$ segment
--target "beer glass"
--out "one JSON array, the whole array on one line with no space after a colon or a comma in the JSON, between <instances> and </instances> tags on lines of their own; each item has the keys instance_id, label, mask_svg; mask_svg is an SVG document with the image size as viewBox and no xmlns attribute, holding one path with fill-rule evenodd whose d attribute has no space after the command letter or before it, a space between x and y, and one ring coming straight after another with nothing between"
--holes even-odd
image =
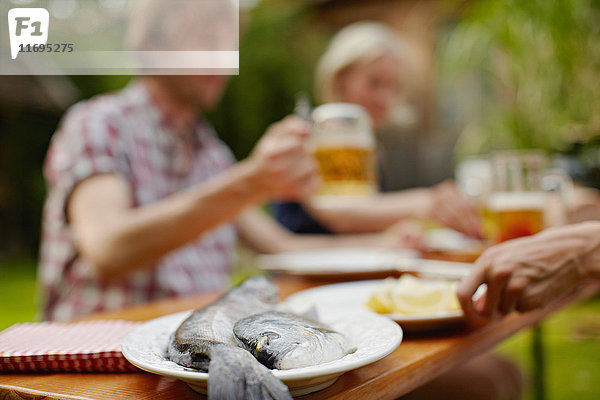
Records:
<instances>
[{"instance_id":1,"label":"beer glass","mask_svg":"<svg viewBox=\"0 0 600 400\"><path fill-rule=\"evenodd\" d=\"M376 157L376 145L370 119L365 109L358 105L346 103L331 103L316 107L312 114L312 118L314 123L313 136L315 155L322 180L322 185L319 192L311 200L312 204L324 206L334 206L341 198L345 200L367 196L377 191Z\"/></svg>"},{"instance_id":2,"label":"beer glass","mask_svg":"<svg viewBox=\"0 0 600 400\"><path fill-rule=\"evenodd\" d=\"M572 190L572 181L563 171L547 169L548 160L542 152L536 151L504 151L495 153L491 156L492 176L492 190L487 199L483 215L488 236L496 242L501 242L538 233L547 226L561 224L565 214L564 208Z\"/></svg>"}]
</instances>

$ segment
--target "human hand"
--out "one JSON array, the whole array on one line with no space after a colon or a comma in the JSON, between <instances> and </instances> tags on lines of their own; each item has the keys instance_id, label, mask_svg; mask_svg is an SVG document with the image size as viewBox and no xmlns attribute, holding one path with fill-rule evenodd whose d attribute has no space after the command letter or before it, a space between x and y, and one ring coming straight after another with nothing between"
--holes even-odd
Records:
<instances>
[{"instance_id":1,"label":"human hand","mask_svg":"<svg viewBox=\"0 0 600 400\"><path fill-rule=\"evenodd\" d=\"M381 241L384 247L395 248L411 248L419 251L423 251L425 247L425 232L422 226L418 223L414 221L400 221L389 228L381 234L383 237Z\"/></svg>"},{"instance_id":2,"label":"human hand","mask_svg":"<svg viewBox=\"0 0 600 400\"><path fill-rule=\"evenodd\" d=\"M452 181L446 181L431 188L432 198L427 216L441 223L445 226L456 230L469 236L477 238L481 238L481 232L480 221L475 207L471 200L459 190Z\"/></svg>"},{"instance_id":3,"label":"human hand","mask_svg":"<svg viewBox=\"0 0 600 400\"><path fill-rule=\"evenodd\" d=\"M473 322L477 322L505 315L515 310L525 312L544 306L575 288L579 283L591 276L589 257L591 253L596 253L600 240L597 234L589 234L589 226L583 224L559 228L549 229L535 236L509 241L490 248L477 260L470 274L461 281L457 289L457 296L467 318ZM487 284L487 290L477 299L473 301L473 296L481 284Z\"/></svg>"},{"instance_id":4,"label":"human hand","mask_svg":"<svg viewBox=\"0 0 600 400\"><path fill-rule=\"evenodd\" d=\"M266 196L282 200L299 200L311 194L318 188L320 181L316 164L310 148L309 140L310 132L310 125L297 117L290 116L270 126L249 157L249 161L253 167L256 189L264 192Z\"/></svg>"}]
</instances>

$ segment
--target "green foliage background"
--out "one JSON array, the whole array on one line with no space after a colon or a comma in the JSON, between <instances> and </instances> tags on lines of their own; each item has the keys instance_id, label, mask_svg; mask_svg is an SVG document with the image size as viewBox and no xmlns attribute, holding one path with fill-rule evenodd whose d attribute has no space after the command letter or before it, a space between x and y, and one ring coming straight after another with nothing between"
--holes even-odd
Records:
<instances>
[{"instance_id":1,"label":"green foliage background","mask_svg":"<svg viewBox=\"0 0 600 400\"><path fill-rule=\"evenodd\" d=\"M474 2L440 48L442 71L447 78L459 84L469 79L477 81L478 91L474 118L464 132L458 147L461 155L486 153L496 149L521 148L542 148L552 152L568 150L574 142L587 143L600 136L600 82L598 75L600 68L600 0L489 0ZM460 86L455 88L455 95L461 99Z\"/></svg>"}]
</instances>

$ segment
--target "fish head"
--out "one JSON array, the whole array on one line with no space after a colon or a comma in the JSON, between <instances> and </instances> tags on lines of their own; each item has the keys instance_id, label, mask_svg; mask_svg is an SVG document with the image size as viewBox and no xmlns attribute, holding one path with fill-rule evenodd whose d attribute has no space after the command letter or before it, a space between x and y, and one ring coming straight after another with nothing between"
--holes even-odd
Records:
<instances>
[{"instance_id":1,"label":"fish head","mask_svg":"<svg viewBox=\"0 0 600 400\"><path fill-rule=\"evenodd\" d=\"M320 349L316 346L318 339L315 335L315 331L309 328L298 326L292 326L285 330L285 332L278 332L274 329L263 332L255 348L255 356L260 362L282 370L296 368L320 363L320 357L319 353Z\"/></svg>"},{"instance_id":2,"label":"fish head","mask_svg":"<svg viewBox=\"0 0 600 400\"><path fill-rule=\"evenodd\" d=\"M334 334L340 334L321 326L316 326L314 322L298 316L277 312L267 312L262 314L254 315L238 322L234 328L234 334L239 344L251 353L264 365L272 369L290 369L319 364L330 355L324 353L329 351L324 344L325 336Z\"/></svg>"},{"instance_id":3,"label":"fish head","mask_svg":"<svg viewBox=\"0 0 600 400\"><path fill-rule=\"evenodd\" d=\"M306 338L310 334L306 330L296 326L291 327L284 324L271 324L273 325L249 327L254 332L247 332L243 340L244 347L249 351L264 365L272 369L285 369L289 359L296 360L306 360L312 351L309 347Z\"/></svg>"}]
</instances>

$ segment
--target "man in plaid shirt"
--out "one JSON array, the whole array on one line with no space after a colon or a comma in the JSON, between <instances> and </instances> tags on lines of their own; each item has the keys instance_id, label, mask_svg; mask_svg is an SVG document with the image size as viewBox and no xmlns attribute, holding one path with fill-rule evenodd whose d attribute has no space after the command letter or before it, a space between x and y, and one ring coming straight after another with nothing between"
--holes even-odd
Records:
<instances>
[{"instance_id":1,"label":"man in plaid shirt","mask_svg":"<svg viewBox=\"0 0 600 400\"><path fill-rule=\"evenodd\" d=\"M41 259L41 279L45 292L44 314L47 319L69 319L77 315L162 297L187 294L224 287L227 282L236 236L232 218L248 206L274 195L294 196L304 194L314 186L316 177L305 147L307 127L299 121L290 119L272 127L251 157L235 166L231 154L205 121L196 119L196 111L204 100L174 103L180 96L172 82L175 78L145 77L135 82L120 93L102 96L76 106L67 114L52 142L45 165L45 173L50 189L45 207ZM199 76L176 78L196 93L202 93L207 80L217 80L221 89L225 83L224 77ZM252 218L264 219L254 211L248 211L238 224L243 237ZM214 96L208 100L216 102L218 97Z\"/></svg>"},{"instance_id":2,"label":"man in plaid shirt","mask_svg":"<svg viewBox=\"0 0 600 400\"><path fill-rule=\"evenodd\" d=\"M76 316L150 300L223 288L227 284L237 236L259 252L274 252L319 246L372 243L394 245L400 243L394 234L345 237L294 236L255 207L268 199L300 199L311 193L320 183L308 146L309 125L299 119L290 117L271 126L248 158L236 164L230 152L198 112L212 108L219 102L228 78L226 76L147 76L135 80L121 92L101 96L74 106L66 115L52 141L44 168L49 190L44 210L40 270L39 276L43 293L43 317L53 320L67 320ZM164 16L170 12L169 2L155 1L139 17L142 42L148 37L179 42L172 29L162 26L160 21L181 21ZM194 2L186 2L195 9L177 11L191 24L206 16L204 10L199 14ZM231 40L224 31L219 31L224 40ZM212 2L219 7L228 2Z\"/></svg>"}]
</instances>

